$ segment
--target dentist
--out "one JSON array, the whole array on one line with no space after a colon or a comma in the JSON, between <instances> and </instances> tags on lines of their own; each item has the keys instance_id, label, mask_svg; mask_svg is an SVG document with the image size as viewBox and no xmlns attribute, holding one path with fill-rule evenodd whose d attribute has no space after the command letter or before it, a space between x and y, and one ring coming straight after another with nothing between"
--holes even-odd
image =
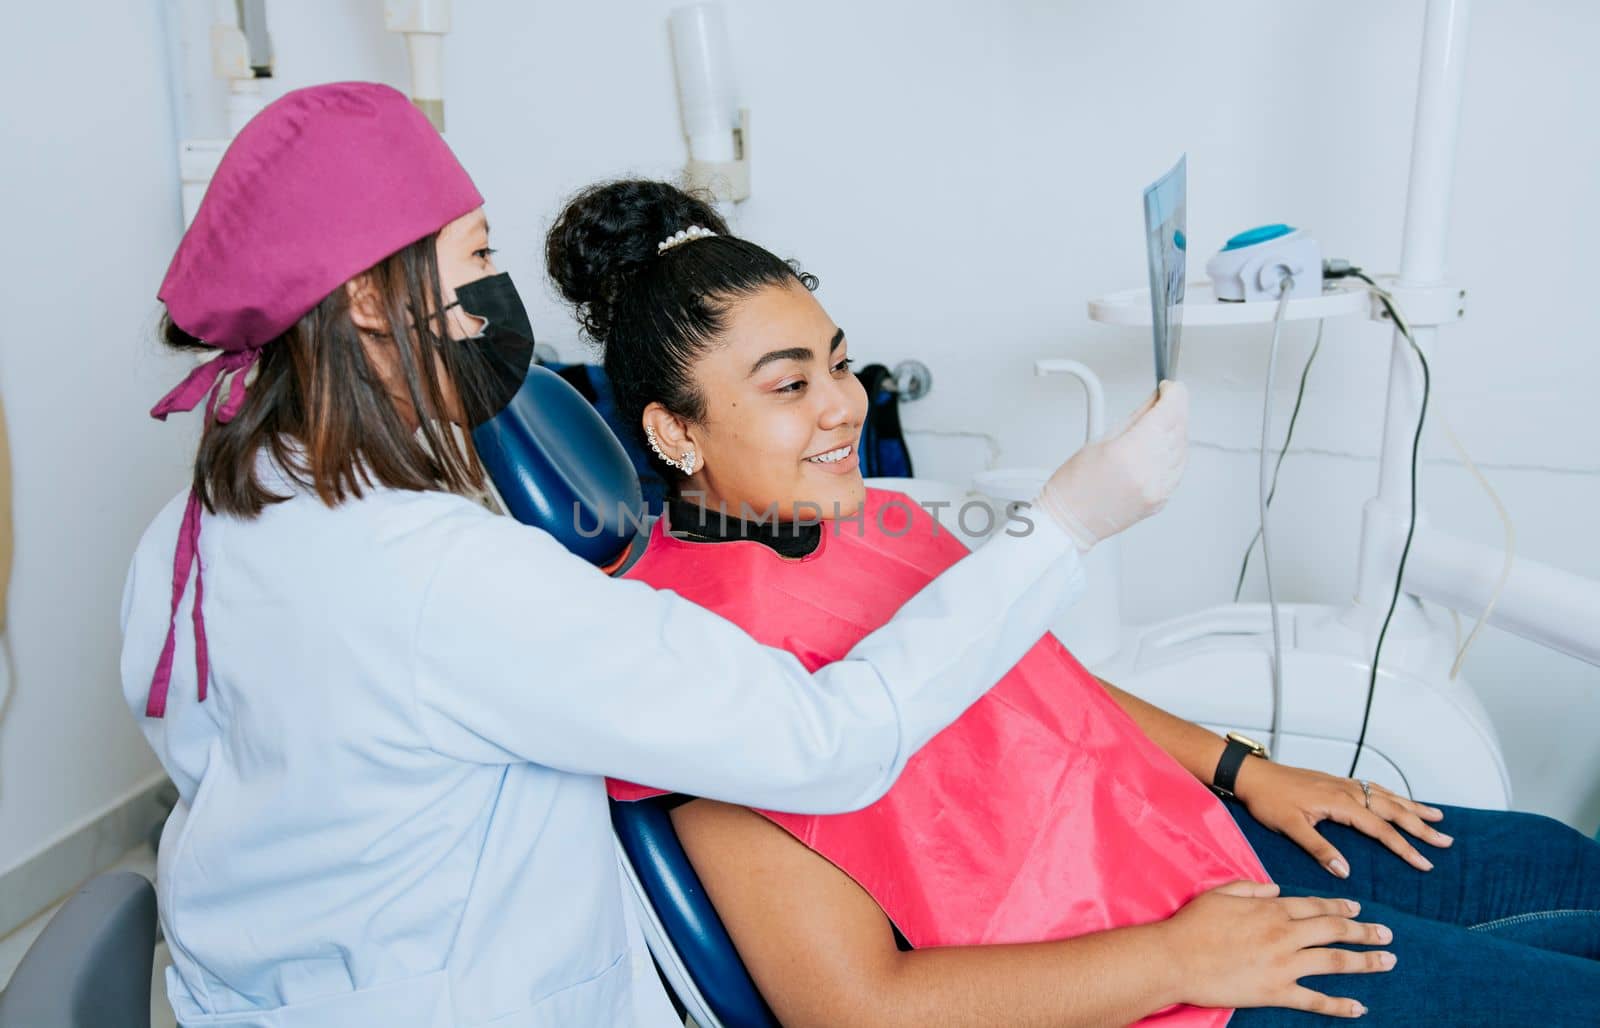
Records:
<instances>
[{"instance_id":1,"label":"dentist","mask_svg":"<svg viewBox=\"0 0 1600 1028\"><path fill-rule=\"evenodd\" d=\"M1184 464L1185 393L1168 387L1121 434L1076 453L1047 484L1031 535L998 538L939 578L841 660L810 675L790 653L761 647L733 625L672 594L602 575L546 534L493 514L475 500L484 478L467 431L505 406L527 371L533 337L514 287L495 267L479 193L436 132L400 93L383 86L347 82L291 92L266 108L230 146L160 288L167 344L211 356L151 411L158 419L205 404L191 487L156 516L134 554L122 606L124 693L181 796L162 834L157 897L173 961L166 982L179 1022L192 1027L676 1025L625 902L612 848L602 775L645 781L688 794L798 813L853 810L881 796L915 752L1012 667L1081 588L1080 552L1160 508Z\"/></svg>"}]
</instances>

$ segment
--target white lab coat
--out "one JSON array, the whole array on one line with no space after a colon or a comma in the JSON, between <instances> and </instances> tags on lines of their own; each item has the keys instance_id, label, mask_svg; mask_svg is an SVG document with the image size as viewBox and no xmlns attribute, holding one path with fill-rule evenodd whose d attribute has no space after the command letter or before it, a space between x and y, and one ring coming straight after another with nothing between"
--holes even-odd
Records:
<instances>
[{"instance_id":1,"label":"white lab coat","mask_svg":"<svg viewBox=\"0 0 1600 1028\"><path fill-rule=\"evenodd\" d=\"M178 614L178 647L165 719L144 718L145 697L169 621L173 553L185 497L175 498L147 529L132 562L123 604L125 696L182 797L162 833L157 886L162 922L172 955L167 987L181 1023L279 1028L676 1025L623 898L601 775L610 774L700 796L807 813L859 808L883 793L912 754L1018 660L1083 585L1076 550L1046 517L1028 538L1000 538L938 580L842 661L809 676L791 655L759 646L733 625L669 593L603 576L551 538L455 495L380 490L332 509L287 482L264 457L259 466L277 491L296 495L250 521L206 515L200 544L212 680L206 702L197 702L189 585Z\"/></svg>"}]
</instances>

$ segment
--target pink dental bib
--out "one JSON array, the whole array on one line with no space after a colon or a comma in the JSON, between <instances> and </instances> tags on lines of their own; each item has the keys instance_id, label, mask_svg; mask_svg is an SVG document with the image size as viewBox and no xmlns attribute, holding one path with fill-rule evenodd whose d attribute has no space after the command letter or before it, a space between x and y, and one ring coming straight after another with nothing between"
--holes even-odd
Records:
<instances>
[{"instance_id":1,"label":"pink dental bib","mask_svg":"<svg viewBox=\"0 0 1600 1028\"><path fill-rule=\"evenodd\" d=\"M857 812L824 816L759 811L859 883L915 947L1047 941L1165 919L1201 892L1236 879L1270 880L1231 817L1212 793L1146 737L1099 684L1053 636L1046 635L997 685L911 759L899 780L881 800ZM907 600L968 551L921 509L899 494L868 490L864 520L825 523L820 546L807 557L788 561L758 542L693 543L673 538L658 521L647 551L627 576L677 593L739 625L760 642L789 650L811 670L843 657L860 639L890 619ZM1178 1006L1145 1020L1146 1025L1224 1025L1232 1012ZM611 795L625 801L660 794L658 790L612 781Z\"/></svg>"}]
</instances>

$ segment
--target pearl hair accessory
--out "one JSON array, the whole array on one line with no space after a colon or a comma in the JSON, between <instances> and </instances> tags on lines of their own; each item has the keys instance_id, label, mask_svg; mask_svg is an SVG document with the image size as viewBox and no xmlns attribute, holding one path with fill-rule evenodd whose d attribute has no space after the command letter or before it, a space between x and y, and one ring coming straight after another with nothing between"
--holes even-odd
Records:
<instances>
[{"instance_id":1,"label":"pearl hair accessory","mask_svg":"<svg viewBox=\"0 0 1600 1028\"><path fill-rule=\"evenodd\" d=\"M674 233L665 240L658 244L658 254L662 254L676 246L695 239L717 236L716 232L698 225L692 225L687 228Z\"/></svg>"},{"instance_id":2,"label":"pearl hair accessory","mask_svg":"<svg viewBox=\"0 0 1600 1028\"><path fill-rule=\"evenodd\" d=\"M674 460L666 455L662 449L653 427L646 426L645 431L648 444L658 458L668 465L686 474L692 474L695 466L696 456L695 452L692 448L684 451L680 460Z\"/></svg>"}]
</instances>

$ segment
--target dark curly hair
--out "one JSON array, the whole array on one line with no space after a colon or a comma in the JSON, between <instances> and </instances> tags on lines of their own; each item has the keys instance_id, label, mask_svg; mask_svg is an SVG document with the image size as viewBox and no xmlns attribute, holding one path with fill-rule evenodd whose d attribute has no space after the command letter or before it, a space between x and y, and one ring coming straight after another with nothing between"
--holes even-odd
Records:
<instances>
[{"instance_id":1,"label":"dark curly hair","mask_svg":"<svg viewBox=\"0 0 1600 1028\"><path fill-rule=\"evenodd\" d=\"M721 335L730 303L767 287L798 283L814 291L818 279L751 242L734 236L710 204L664 181L625 180L591 186L571 199L546 236L546 268L564 299L573 305L585 333L604 348L603 362L621 415L642 443L642 413L651 402L658 402L675 414L692 422L704 419L704 401L689 372L697 358ZM697 225L717 233L658 252L658 244L677 232Z\"/></svg>"}]
</instances>

